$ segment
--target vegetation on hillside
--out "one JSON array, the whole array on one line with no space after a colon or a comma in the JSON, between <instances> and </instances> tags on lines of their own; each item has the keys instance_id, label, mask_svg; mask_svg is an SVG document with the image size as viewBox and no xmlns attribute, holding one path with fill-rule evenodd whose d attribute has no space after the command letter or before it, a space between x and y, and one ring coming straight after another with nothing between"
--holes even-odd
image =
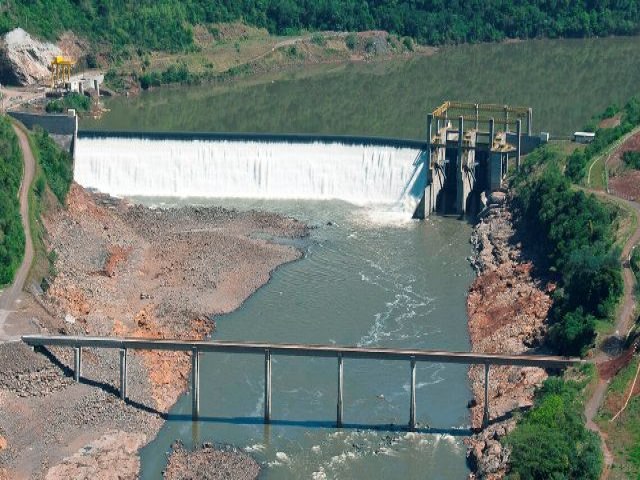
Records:
<instances>
[{"instance_id":1,"label":"vegetation on hillside","mask_svg":"<svg viewBox=\"0 0 640 480\"><path fill-rule=\"evenodd\" d=\"M617 222L617 215L613 208L597 199L594 195L573 188L559 168L564 162L563 153L557 148L546 146L529 155L512 183L515 193L514 203L518 222L543 260L538 266L557 279L558 287L554 293L554 302L550 316L551 323L548 339L552 346L563 354L583 354L591 346L595 336L596 319L609 319L623 292L623 283L618 251L613 248Z\"/></svg>"},{"instance_id":2,"label":"vegetation on hillside","mask_svg":"<svg viewBox=\"0 0 640 480\"><path fill-rule=\"evenodd\" d=\"M146 90L151 87L158 86L165 84L194 84L200 82L200 77L196 74L190 71L185 64L173 64L163 71L162 72L154 71L146 72L139 76L138 80L142 89Z\"/></svg>"},{"instance_id":3,"label":"vegetation on hillside","mask_svg":"<svg viewBox=\"0 0 640 480\"><path fill-rule=\"evenodd\" d=\"M589 165L594 158L616 141L640 125L640 98L634 97L624 107L620 124L612 128L595 128L596 135L594 141L585 148L576 150L568 157L567 162L566 174L573 182L578 183L582 182L586 175Z\"/></svg>"},{"instance_id":4,"label":"vegetation on hillside","mask_svg":"<svg viewBox=\"0 0 640 480\"><path fill-rule=\"evenodd\" d=\"M59 201L64 204L73 179L72 162L71 156L66 152L60 149L51 138L47 132L41 129L36 129L33 134L34 144L40 165L44 173L48 185ZM37 195L41 196L45 187L41 177L36 180L35 189Z\"/></svg>"},{"instance_id":5,"label":"vegetation on hillside","mask_svg":"<svg viewBox=\"0 0 640 480\"><path fill-rule=\"evenodd\" d=\"M506 38L561 37L579 37L638 33L640 24L640 7L635 0L619 0L615 2L550 2L543 0L508 2L493 0L467 2L459 0L449 2L397 0L258 0L233 1L229 0L144 0L133 2L118 0L6 0L0 12L0 33L19 26L43 37L53 38L65 31L71 30L98 43L107 43L113 46L133 45L149 49L174 51L194 48L193 25L241 20L251 25L266 27L271 33L290 34L305 30L324 30L357 31L379 29L414 38L424 44L441 44L466 42L499 41Z\"/></svg>"},{"instance_id":6,"label":"vegetation on hillside","mask_svg":"<svg viewBox=\"0 0 640 480\"><path fill-rule=\"evenodd\" d=\"M623 153L622 159L624 163L628 168L640 170L640 151L627 151Z\"/></svg>"},{"instance_id":7,"label":"vegetation on hillside","mask_svg":"<svg viewBox=\"0 0 640 480\"><path fill-rule=\"evenodd\" d=\"M78 112L88 112L91 108L91 100L88 96L77 93L71 93L59 99L52 100L48 102L45 108L46 112L51 113L62 113L70 109L74 109Z\"/></svg>"},{"instance_id":8,"label":"vegetation on hillside","mask_svg":"<svg viewBox=\"0 0 640 480\"><path fill-rule=\"evenodd\" d=\"M561 378L551 376L536 394L536 406L530 410L518 424L517 428L507 436L504 442L511 447L510 465L511 469L507 478L515 480L537 480L560 479L595 480L599 478L603 463L599 437L585 427L582 416L583 406L580 400L584 384L576 381L565 381Z\"/></svg>"},{"instance_id":9,"label":"vegetation on hillside","mask_svg":"<svg viewBox=\"0 0 640 480\"><path fill-rule=\"evenodd\" d=\"M0 285L7 284L12 281L15 273L23 258L25 245L25 237L21 222L18 194L22 178L23 166L21 153L16 135L8 118L3 115L0 119L0 247Z\"/></svg>"}]
</instances>

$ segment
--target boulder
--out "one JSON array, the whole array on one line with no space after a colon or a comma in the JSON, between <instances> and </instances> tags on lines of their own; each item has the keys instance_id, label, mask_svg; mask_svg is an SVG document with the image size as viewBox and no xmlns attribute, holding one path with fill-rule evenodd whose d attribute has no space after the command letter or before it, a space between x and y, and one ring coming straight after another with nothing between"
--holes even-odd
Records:
<instances>
[{"instance_id":1,"label":"boulder","mask_svg":"<svg viewBox=\"0 0 640 480\"><path fill-rule=\"evenodd\" d=\"M62 50L54 44L39 41L31 37L27 32L20 28L16 28L5 35L0 45L0 82L4 84L23 86L45 83L51 77L49 66L54 57L63 54Z\"/></svg>"}]
</instances>

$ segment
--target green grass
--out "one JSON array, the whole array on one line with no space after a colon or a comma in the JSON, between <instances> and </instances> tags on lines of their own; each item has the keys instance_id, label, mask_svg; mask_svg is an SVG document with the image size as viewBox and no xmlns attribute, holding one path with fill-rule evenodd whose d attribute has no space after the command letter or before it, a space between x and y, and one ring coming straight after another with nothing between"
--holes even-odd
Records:
<instances>
[{"instance_id":1,"label":"green grass","mask_svg":"<svg viewBox=\"0 0 640 480\"><path fill-rule=\"evenodd\" d=\"M605 164L607 155L603 155L594 163L591 170L590 183L590 187L597 190L606 190Z\"/></svg>"},{"instance_id":2,"label":"green grass","mask_svg":"<svg viewBox=\"0 0 640 480\"><path fill-rule=\"evenodd\" d=\"M59 99L53 100L48 102L45 108L46 112L51 113L62 113L69 109L74 109L78 112L88 112L91 108L91 100L88 96L77 93L71 93Z\"/></svg>"},{"instance_id":3,"label":"green grass","mask_svg":"<svg viewBox=\"0 0 640 480\"><path fill-rule=\"evenodd\" d=\"M640 478L640 397L632 398L624 411L614 422L610 421L617 411L623 404L628 394L640 360L636 357L628 366L621 370L611 383L608 389L604 404L597 418L599 426L608 436L607 442L610 449L615 455L615 462L609 478L612 480L632 478ZM612 406L615 406L615 411L611 411Z\"/></svg>"}]
</instances>

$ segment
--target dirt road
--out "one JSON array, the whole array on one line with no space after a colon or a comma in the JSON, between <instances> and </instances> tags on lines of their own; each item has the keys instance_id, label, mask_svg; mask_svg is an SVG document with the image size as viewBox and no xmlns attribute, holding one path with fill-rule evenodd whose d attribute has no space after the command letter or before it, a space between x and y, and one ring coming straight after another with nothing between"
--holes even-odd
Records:
<instances>
[{"instance_id":1,"label":"dirt road","mask_svg":"<svg viewBox=\"0 0 640 480\"><path fill-rule=\"evenodd\" d=\"M624 290L622 303L616 321L613 337L625 339L634 322L635 302L634 290L635 286L635 276L626 262L623 268ZM613 463L613 457L606 444L606 437L594 421L596 415L605 397L608 384L607 380L599 378L598 383L590 398L586 401L585 408L586 425L589 429L597 433L601 437L605 463L605 467L602 474L601 479L608 478L610 468ZM621 257L622 263L628 259L633 247L640 242L640 221L635 230L623 246ZM640 203L618 198L605 192L593 191L597 195L611 201L622 203L630 209L635 212L636 217L640 220ZM612 359L605 351L600 350L595 359L596 364L600 364Z\"/></svg>"},{"instance_id":2,"label":"dirt road","mask_svg":"<svg viewBox=\"0 0 640 480\"><path fill-rule=\"evenodd\" d=\"M7 321L14 305L23 288L31 266L34 252L29 223L29 204L28 199L30 186L33 180L35 168L35 160L28 141L27 135L21 128L14 126L14 130L19 140L24 162L24 172L19 194L20 212L26 240L25 245L25 254L21 265L15 276L13 284L7 287L0 295L0 342L17 340L22 332L19 325L12 325Z\"/></svg>"}]
</instances>

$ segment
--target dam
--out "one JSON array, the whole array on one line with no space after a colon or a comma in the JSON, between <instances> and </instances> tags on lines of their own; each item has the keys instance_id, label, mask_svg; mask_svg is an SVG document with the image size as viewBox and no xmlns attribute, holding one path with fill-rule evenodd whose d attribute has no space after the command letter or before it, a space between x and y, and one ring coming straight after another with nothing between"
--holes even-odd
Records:
<instances>
[{"instance_id":1,"label":"dam","mask_svg":"<svg viewBox=\"0 0 640 480\"><path fill-rule=\"evenodd\" d=\"M531 135L531 108L446 102L427 116L427 138L425 142L392 138L333 136L205 133L195 134L80 131L74 144L74 178L82 186L117 196L151 196L215 198L341 200L360 206L381 205L421 220L433 213L462 215L479 211L482 192L500 189L512 158L519 166L520 156L539 145L539 138ZM523 117L526 121L526 134L521 130ZM457 116L457 126L450 121ZM497 125L492 115L499 115Z\"/></svg>"},{"instance_id":2,"label":"dam","mask_svg":"<svg viewBox=\"0 0 640 480\"><path fill-rule=\"evenodd\" d=\"M187 205L212 205L243 210L269 210L298 218L313 227L309 238L296 245L304 252L302 259L277 269L268 282L233 313L216 317L215 341L301 344L352 345L358 348L382 348L469 351L465 298L474 276L468 264L470 225L436 213L455 213L456 186L458 154L457 120L452 109L445 119L432 118L432 134L425 140L412 141L366 137L278 135L103 132L79 131L75 152L75 178L80 184L154 207L172 208ZM193 421L194 396L186 394L175 404L157 438L141 451L141 479L159 479L170 445L178 438L187 448L209 441L232 444L248 452L265 466L264 478L427 478L457 479L467 477L463 439L469 435L470 419L466 406L471 397L466 365L440 362L420 362L412 376L410 361L347 359L344 371L344 429L336 429L336 358L273 356L270 372L273 399L267 403L264 355L204 351L199 360L199 421ZM408 408L415 399L416 432L407 432ZM427 197L434 199L424 211L425 222L411 221ZM466 157L468 167L478 178L480 169ZM463 118L463 128L475 127L475 122ZM271 423L264 425L265 411L270 411ZM510 150L504 161L515 159L515 150ZM466 195L477 195L480 181ZM446 129L445 143L435 138Z\"/></svg>"}]
</instances>

